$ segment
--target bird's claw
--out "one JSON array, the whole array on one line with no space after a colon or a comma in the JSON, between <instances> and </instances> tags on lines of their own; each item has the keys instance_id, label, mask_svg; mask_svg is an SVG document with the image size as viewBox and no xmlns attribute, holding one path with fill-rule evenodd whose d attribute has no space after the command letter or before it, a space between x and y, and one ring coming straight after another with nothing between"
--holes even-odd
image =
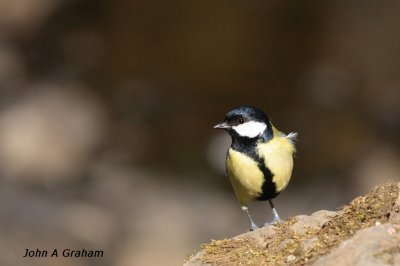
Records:
<instances>
[{"instance_id":1,"label":"bird's claw","mask_svg":"<svg viewBox=\"0 0 400 266\"><path fill-rule=\"evenodd\" d=\"M279 218L275 218L270 222L268 222L264 223L263 227L264 226L265 227L273 225L276 225L283 222L283 220L278 217Z\"/></svg>"},{"instance_id":2,"label":"bird's claw","mask_svg":"<svg viewBox=\"0 0 400 266\"><path fill-rule=\"evenodd\" d=\"M256 224L252 224L250 230L250 231L254 231L258 229L259 228Z\"/></svg>"}]
</instances>

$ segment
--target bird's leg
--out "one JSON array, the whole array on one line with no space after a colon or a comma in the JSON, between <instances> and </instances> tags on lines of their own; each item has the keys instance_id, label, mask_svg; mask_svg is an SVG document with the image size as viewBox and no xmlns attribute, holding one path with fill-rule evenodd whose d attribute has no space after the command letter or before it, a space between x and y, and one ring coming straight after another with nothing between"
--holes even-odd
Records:
<instances>
[{"instance_id":1,"label":"bird's leg","mask_svg":"<svg viewBox=\"0 0 400 266\"><path fill-rule=\"evenodd\" d=\"M282 219L280 218L278 213L272 201L273 200L269 200L269 203L272 210L273 217L272 221L268 223L268 222L263 225L266 226L282 222Z\"/></svg>"},{"instance_id":2,"label":"bird's leg","mask_svg":"<svg viewBox=\"0 0 400 266\"><path fill-rule=\"evenodd\" d=\"M254 231L254 230L258 229L258 227L253 220L248 210L248 207L244 206L242 206L242 210L245 211L245 212L247 215L249 219L251 228L250 231Z\"/></svg>"}]
</instances>

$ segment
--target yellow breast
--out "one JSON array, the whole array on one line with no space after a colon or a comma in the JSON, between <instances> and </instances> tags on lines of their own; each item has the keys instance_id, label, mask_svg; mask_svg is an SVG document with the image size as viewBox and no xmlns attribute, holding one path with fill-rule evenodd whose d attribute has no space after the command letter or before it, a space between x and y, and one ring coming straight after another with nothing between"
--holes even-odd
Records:
<instances>
[{"instance_id":1,"label":"yellow breast","mask_svg":"<svg viewBox=\"0 0 400 266\"><path fill-rule=\"evenodd\" d=\"M273 176L273 181L276 185L277 192L282 191L288 184L290 180L293 167L293 154L295 151L294 145L291 140L286 137L285 135L274 129L274 136L271 140L266 143L259 144L257 148L257 152L261 158L264 158L265 164L270 170Z\"/></svg>"},{"instance_id":2,"label":"yellow breast","mask_svg":"<svg viewBox=\"0 0 400 266\"><path fill-rule=\"evenodd\" d=\"M242 206L246 206L252 201L260 195L262 191L262 186L264 179L263 173L258 169L257 162L252 159L244 154L236 151L230 148L228 151L226 165L229 176L235 193L239 201Z\"/></svg>"}]
</instances>

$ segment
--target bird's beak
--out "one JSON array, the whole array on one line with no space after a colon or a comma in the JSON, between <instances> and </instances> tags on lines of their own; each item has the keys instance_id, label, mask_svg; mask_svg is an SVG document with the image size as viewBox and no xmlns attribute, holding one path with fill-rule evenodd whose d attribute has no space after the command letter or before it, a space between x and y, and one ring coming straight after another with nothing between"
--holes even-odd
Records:
<instances>
[{"instance_id":1,"label":"bird's beak","mask_svg":"<svg viewBox=\"0 0 400 266\"><path fill-rule=\"evenodd\" d=\"M216 129L227 129L231 128L230 124L229 126L227 122L223 122L221 123L220 123L214 126L213 128Z\"/></svg>"}]
</instances>

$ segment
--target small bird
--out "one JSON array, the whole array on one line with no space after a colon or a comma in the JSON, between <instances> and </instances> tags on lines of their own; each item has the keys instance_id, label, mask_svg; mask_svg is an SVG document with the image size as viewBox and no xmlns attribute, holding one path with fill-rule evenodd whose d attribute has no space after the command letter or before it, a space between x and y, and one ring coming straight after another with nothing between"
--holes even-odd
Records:
<instances>
[{"instance_id":1,"label":"small bird","mask_svg":"<svg viewBox=\"0 0 400 266\"><path fill-rule=\"evenodd\" d=\"M295 152L295 148L294 143L298 133L291 133L287 135L279 131L274 127L266 114L260 109L250 106L243 106L232 109L227 113L223 122L214 126L214 128L227 130L232 139L232 143L227 152L226 161L226 169L233 187L234 191L243 211L247 214L252 231L258 228L251 216L248 209L248 204L256 200L261 201L268 201L272 210L273 218L272 222L263 224L264 226L282 221L275 208L272 201L279 193L285 189L290 180L293 167L293 156Z\"/></svg>"}]
</instances>

